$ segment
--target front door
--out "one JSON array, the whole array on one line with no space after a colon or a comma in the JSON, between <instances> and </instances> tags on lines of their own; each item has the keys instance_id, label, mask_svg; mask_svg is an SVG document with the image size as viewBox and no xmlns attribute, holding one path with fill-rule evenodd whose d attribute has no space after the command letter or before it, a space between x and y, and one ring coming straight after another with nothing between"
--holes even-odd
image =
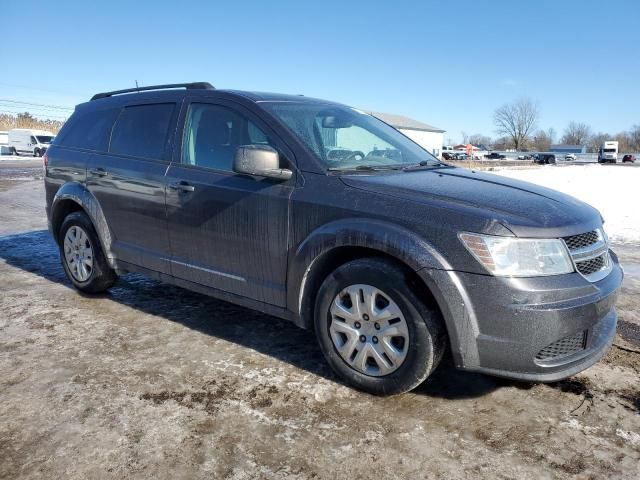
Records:
<instances>
[{"instance_id":1,"label":"front door","mask_svg":"<svg viewBox=\"0 0 640 480\"><path fill-rule=\"evenodd\" d=\"M167 173L167 219L172 256L171 265L173 276L278 306L284 306L286 302L285 288L286 280L289 218L289 203L295 182L295 176L285 182L237 174L232 171L232 162L238 145L260 144L273 146L281 154L281 161L285 162L285 148L263 124L249 112L234 104L193 102L186 107L181 152L177 162L172 163Z\"/></svg>"}]
</instances>

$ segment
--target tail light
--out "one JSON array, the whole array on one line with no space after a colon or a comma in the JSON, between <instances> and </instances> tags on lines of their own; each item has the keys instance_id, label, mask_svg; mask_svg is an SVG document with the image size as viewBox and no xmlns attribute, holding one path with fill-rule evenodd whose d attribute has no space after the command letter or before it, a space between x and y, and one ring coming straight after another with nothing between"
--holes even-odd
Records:
<instances>
[{"instance_id":1,"label":"tail light","mask_svg":"<svg viewBox=\"0 0 640 480\"><path fill-rule=\"evenodd\" d=\"M45 172L46 173L48 165L48 154L46 151L43 155L42 159L43 161L43 168Z\"/></svg>"}]
</instances>

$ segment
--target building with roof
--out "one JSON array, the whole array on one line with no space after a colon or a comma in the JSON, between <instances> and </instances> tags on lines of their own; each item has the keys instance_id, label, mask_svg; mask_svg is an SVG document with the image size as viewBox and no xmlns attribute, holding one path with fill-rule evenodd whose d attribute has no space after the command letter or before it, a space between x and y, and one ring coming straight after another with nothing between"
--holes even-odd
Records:
<instances>
[{"instance_id":1,"label":"building with roof","mask_svg":"<svg viewBox=\"0 0 640 480\"><path fill-rule=\"evenodd\" d=\"M586 145L577 145L559 144L551 145L549 151L556 153L567 153L582 154L586 153Z\"/></svg>"},{"instance_id":2,"label":"building with roof","mask_svg":"<svg viewBox=\"0 0 640 480\"><path fill-rule=\"evenodd\" d=\"M395 128L431 153L438 157L440 156L443 144L443 135L445 131L439 128L405 116L371 111L367 113L372 115Z\"/></svg>"}]
</instances>

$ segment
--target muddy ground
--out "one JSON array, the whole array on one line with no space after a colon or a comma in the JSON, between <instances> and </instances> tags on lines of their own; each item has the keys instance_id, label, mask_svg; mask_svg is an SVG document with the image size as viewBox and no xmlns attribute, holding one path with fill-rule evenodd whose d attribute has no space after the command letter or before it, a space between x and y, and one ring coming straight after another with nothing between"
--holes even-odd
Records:
<instances>
[{"instance_id":1,"label":"muddy ground","mask_svg":"<svg viewBox=\"0 0 640 480\"><path fill-rule=\"evenodd\" d=\"M280 320L134 275L126 275L108 295L86 297L71 289L60 265L57 251L46 230L40 167L25 159L17 168L7 161L0 162L0 478L226 478L358 479L363 478L639 478L640 465L640 249L629 245L616 248L628 270L618 304L621 322L616 344L602 362L573 378L550 385L519 383L454 370L446 361L417 391L393 398L378 398L357 392L339 383L326 365L310 334Z\"/></svg>"}]
</instances>

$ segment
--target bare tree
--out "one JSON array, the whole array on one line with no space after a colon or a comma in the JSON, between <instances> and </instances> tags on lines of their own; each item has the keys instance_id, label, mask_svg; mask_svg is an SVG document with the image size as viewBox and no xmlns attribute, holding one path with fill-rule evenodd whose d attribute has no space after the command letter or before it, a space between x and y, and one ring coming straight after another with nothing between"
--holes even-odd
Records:
<instances>
[{"instance_id":1,"label":"bare tree","mask_svg":"<svg viewBox=\"0 0 640 480\"><path fill-rule=\"evenodd\" d=\"M546 152L550 150L550 147L553 142L554 133L552 128L547 131L543 130L539 130L534 134L533 141L533 149L539 152Z\"/></svg>"},{"instance_id":2,"label":"bare tree","mask_svg":"<svg viewBox=\"0 0 640 480\"><path fill-rule=\"evenodd\" d=\"M636 152L640 152L640 125L633 125L629 133L629 137L630 149Z\"/></svg>"},{"instance_id":3,"label":"bare tree","mask_svg":"<svg viewBox=\"0 0 640 480\"><path fill-rule=\"evenodd\" d=\"M627 132L620 132L614 136L614 140L618 141L618 145L619 152L623 153L632 152L632 145L631 147L632 142L631 135Z\"/></svg>"},{"instance_id":4,"label":"bare tree","mask_svg":"<svg viewBox=\"0 0 640 480\"><path fill-rule=\"evenodd\" d=\"M590 153L597 153L601 145L607 140L611 140L612 136L606 133L596 133L591 136L588 141L588 149Z\"/></svg>"},{"instance_id":5,"label":"bare tree","mask_svg":"<svg viewBox=\"0 0 640 480\"><path fill-rule=\"evenodd\" d=\"M580 123L572 121L565 130L564 134L561 141L563 144L572 145L581 145L586 144L591 135L591 130L589 126L584 123Z\"/></svg>"},{"instance_id":6,"label":"bare tree","mask_svg":"<svg viewBox=\"0 0 640 480\"><path fill-rule=\"evenodd\" d=\"M504 151L511 147L511 143L512 143L510 139L506 137L502 137L495 139L493 143L493 149L496 150L500 151Z\"/></svg>"},{"instance_id":7,"label":"bare tree","mask_svg":"<svg viewBox=\"0 0 640 480\"><path fill-rule=\"evenodd\" d=\"M537 104L530 99L523 98L513 103L504 105L497 109L494 114L494 122L497 128L497 132L507 137L511 142L516 150L523 148L536 125L539 117L539 110Z\"/></svg>"},{"instance_id":8,"label":"bare tree","mask_svg":"<svg viewBox=\"0 0 640 480\"><path fill-rule=\"evenodd\" d=\"M555 142L556 136L556 132L554 128L550 127L547 131L547 136L548 134L550 144L554 144Z\"/></svg>"},{"instance_id":9,"label":"bare tree","mask_svg":"<svg viewBox=\"0 0 640 480\"><path fill-rule=\"evenodd\" d=\"M487 146L492 144L492 141L490 137L480 134L474 134L472 135L468 135L467 139L467 143L471 143L471 144L476 146L483 145Z\"/></svg>"}]
</instances>

